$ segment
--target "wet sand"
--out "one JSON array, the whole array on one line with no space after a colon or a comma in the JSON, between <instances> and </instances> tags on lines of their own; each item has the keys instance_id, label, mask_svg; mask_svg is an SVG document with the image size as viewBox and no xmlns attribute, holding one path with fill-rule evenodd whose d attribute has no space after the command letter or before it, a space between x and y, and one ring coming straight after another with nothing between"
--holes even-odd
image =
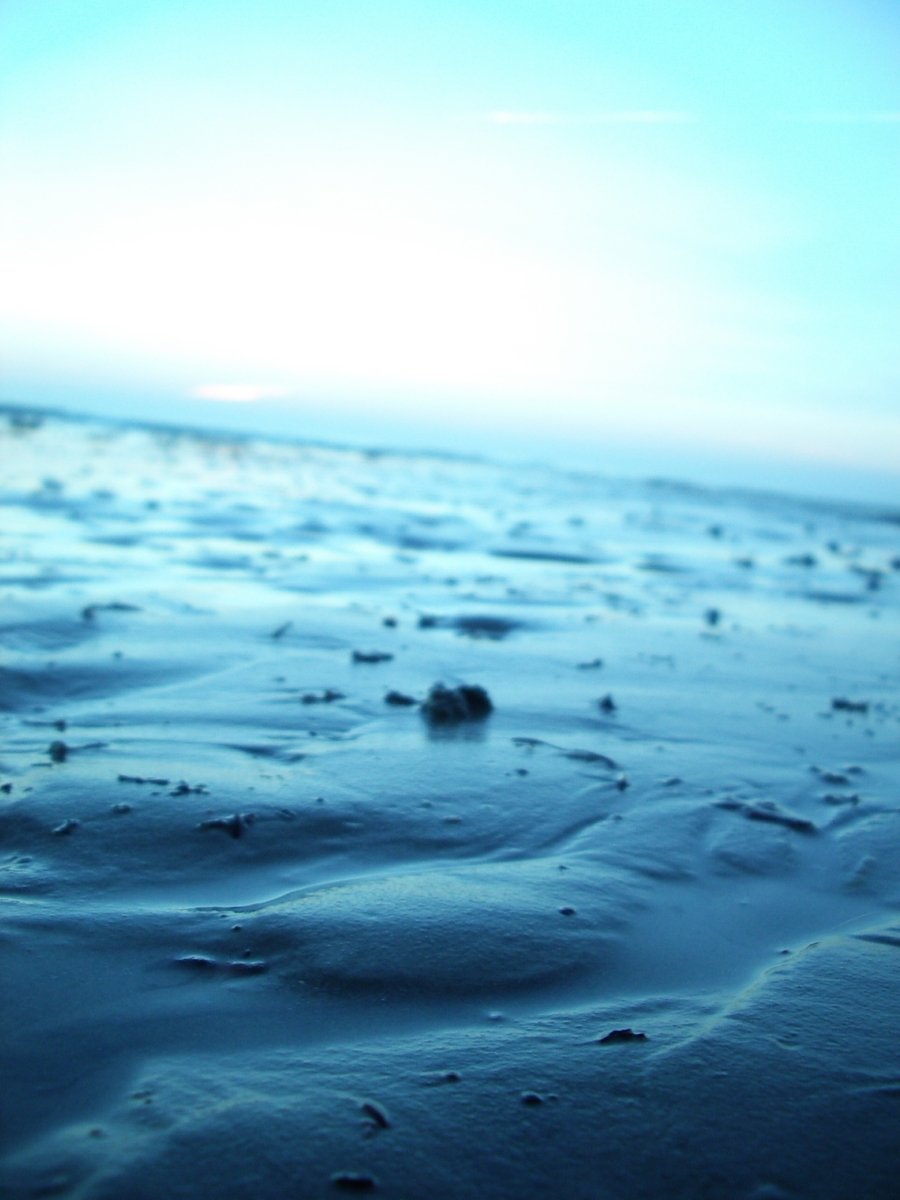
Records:
<instances>
[{"instance_id":1,"label":"wet sand","mask_svg":"<svg viewBox=\"0 0 900 1200\"><path fill-rule=\"evenodd\" d=\"M474 461L286 444L1 412L0 853L4 1195L264 1200L362 1193L402 1198L894 1198L900 1176L900 753L900 511L658 482L638 483Z\"/></svg>"}]
</instances>

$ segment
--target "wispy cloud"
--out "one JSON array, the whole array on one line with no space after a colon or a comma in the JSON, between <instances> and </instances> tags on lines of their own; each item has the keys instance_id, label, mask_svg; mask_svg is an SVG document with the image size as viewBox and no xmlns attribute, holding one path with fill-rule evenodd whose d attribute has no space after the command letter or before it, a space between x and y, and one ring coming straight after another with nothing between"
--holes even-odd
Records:
<instances>
[{"instance_id":1,"label":"wispy cloud","mask_svg":"<svg viewBox=\"0 0 900 1200\"><path fill-rule=\"evenodd\" d=\"M803 113L783 114L781 119L790 122L816 124L900 124L900 110L884 110L882 111L817 111Z\"/></svg>"},{"instance_id":2,"label":"wispy cloud","mask_svg":"<svg viewBox=\"0 0 900 1200\"><path fill-rule=\"evenodd\" d=\"M581 113L517 110L494 110L487 114L487 120L492 124L507 126L634 125L674 125L691 123L697 120L696 115L688 111L649 109L645 110L613 110Z\"/></svg>"},{"instance_id":3,"label":"wispy cloud","mask_svg":"<svg viewBox=\"0 0 900 1200\"><path fill-rule=\"evenodd\" d=\"M209 383L196 386L191 390L190 395L196 398L228 403L250 403L283 397L289 393L285 387L251 383Z\"/></svg>"}]
</instances>

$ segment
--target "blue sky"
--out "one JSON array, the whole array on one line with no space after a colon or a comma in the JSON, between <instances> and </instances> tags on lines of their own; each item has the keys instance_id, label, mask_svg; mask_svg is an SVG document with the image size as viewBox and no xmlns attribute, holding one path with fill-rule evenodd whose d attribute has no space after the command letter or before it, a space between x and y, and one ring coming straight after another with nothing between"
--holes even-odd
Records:
<instances>
[{"instance_id":1,"label":"blue sky","mask_svg":"<svg viewBox=\"0 0 900 1200\"><path fill-rule=\"evenodd\" d=\"M653 447L687 463L694 457L900 474L900 6L885 0L534 0L431 3L258 0L5 0L0 5L0 106L3 389L8 398L148 415L266 422L351 438L405 429L425 444L464 438L501 445L511 428L548 446Z\"/></svg>"}]
</instances>

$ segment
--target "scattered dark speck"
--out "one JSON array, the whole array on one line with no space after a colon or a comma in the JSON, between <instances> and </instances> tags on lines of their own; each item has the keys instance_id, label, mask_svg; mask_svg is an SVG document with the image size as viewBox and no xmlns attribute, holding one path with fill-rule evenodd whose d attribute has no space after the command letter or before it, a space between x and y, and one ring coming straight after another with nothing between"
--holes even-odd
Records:
<instances>
[{"instance_id":1,"label":"scattered dark speck","mask_svg":"<svg viewBox=\"0 0 900 1200\"><path fill-rule=\"evenodd\" d=\"M598 669L602 668L604 664L603 659L599 658L595 658L591 660L578 663L577 668L581 670Z\"/></svg>"},{"instance_id":2,"label":"scattered dark speck","mask_svg":"<svg viewBox=\"0 0 900 1200\"><path fill-rule=\"evenodd\" d=\"M537 1106L541 1105L545 1102L543 1097L538 1093L532 1091L528 1091L521 1094L520 1101L523 1105L530 1106Z\"/></svg>"},{"instance_id":3,"label":"scattered dark speck","mask_svg":"<svg viewBox=\"0 0 900 1200\"><path fill-rule=\"evenodd\" d=\"M384 702L389 705L401 707L404 706L412 706L416 704L415 698L395 690L391 690L384 696Z\"/></svg>"},{"instance_id":4,"label":"scattered dark speck","mask_svg":"<svg viewBox=\"0 0 900 1200\"><path fill-rule=\"evenodd\" d=\"M376 651L369 652L354 650L351 657L354 663L375 664L390 661L395 656L391 653Z\"/></svg>"},{"instance_id":5,"label":"scattered dark speck","mask_svg":"<svg viewBox=\"0 0 900 1200\"><path fill-rule=\"evenodd\" d=\"M598 1044L611 1044L626 1043L649 1040L646 1034L642 1032L635 1033L631 1028L624 1028L622 1029L617 1029L598 1039Z\"/></svg>"},{"instance_id":6,"label":"scattered dark speck","mask_svg":"<svg viewBox=\"0 0 900 1200\"><path fill-rule=\"evenodd\" d=\"M563 906L558 909L560 914L568 917L576 914L575 908L570 906Z\"/></svg>"},{"instance_id":7,"label":"scattered dark speck","mask_svg":"<svg viewBox=\"0 0 900 1200\"><path fill-rule=\"evenodd\" d=\"M218 829L227 833L234 839L240 838L243 834L246 825L252 822L246 817L242 817L239 813L226 818L211 818L200 823L197 828L201 830Z\"/></svg>"},{"instance_id":8,"label":"scattered dark speck","mask_svg":"<svg viewBox=\"0 0 900 1200\"><path fill-rule=\"evenodd\" d=\"M330 1181L334 1187L349 1191L365 1191L377 1189L378 1184L374 1175L366 1172L358 1172L342 1171L332 1174Z\"/></svg>"},{"instance_id":9,"label":"scattered dark speck","mask_svg":"<svg viewBox=\"0 0 900 1200\"><path fill-rule=\"evenodd\" d=\"M844 773L813 768L820 777L824 783L833 786L843 786L849 784L849 777Z\"/></svg>"},{"instance_id":10,"label":"scattered dark speck","mask_svg":"<svg viewBox=\"0 0 900 1200\"><path fill-rule=\"evenodd\" d=\"M869 703L866 701L856 701L841 697L832 699L831 706L833 711L843 711L843 712L864 714L869 712Z\"/></svg>"},{"instance_id":11,"label":"scattered dark speck","mask_svg":"<svg viewBox=\"0 0 900 1200\"><path fill-rule=\"evenodd\" d=\"M271 632L270 636L273 640L277 640L283 637L292 628L293 622L288 620Z\"/></svg>"},{"instance_id":12,"label":"scattered dark speck","mask_svg":"<svg viewBox=\"0 0 900 1200\"><path fill-rule=\"evenodd\" d=\"M810 553L804 553L785 557L783 561L787 565L808 568L816 567L818 563L816 556Z\"/></svg>"},{"instance_id":13,"label":"scattered dark speck","mask_svg":"<svg viewBox=\"0 0 900 1200\"><path fill-rule=\"evenodd\" d=\"M51 743L48 749L49 756L54 763L62 763L66 761L69 753L69 748L65 742L58 740Z\"/></svg>"},{"instance_id":14,"label":"scattered dark speck","mask_svg":"<svg viewBox=\"0 0 900 1200\"><path fill-rule=\"evenodd\" d=\"M204 785L190 785L182 780L169 795L176 797L193 794L202 795L208 794L208 788Z\"/></svg>"},{"instance_id":15,"label":"scattered dark speck","mask_svg":"<svg viewBox=\"0 0 900 1200\"><path fill-rule=\"evenodd\" d=\"M488 615L464 615L454 619L452 623L460 634L474 638L484 638L492 640L501 640L516 629L520 627L520 623L507 618Z\"/></svg>"},{"instance_id":16,"label":"scattered dark speck","mask_svg":"<svg viewBox=\"0 0 900 1200\"><path fill-rule=\"evenodd\" d=\"M109 603L88 605L81 612L82 619L89 621L93 620L98 612L104 611L115 612L136 612L141 611L139 607L131 604L119 602L113 602Z\"/></svg>"},{"instance_id":17,"label":"scattered dark speck","mask_svg":"<svg viewBox=\"0 0 900 1200\"><path fill-rule=\"evenodd\" d=\"M421 706L422 714L431 725L451 724L484 719L493 711L493 705L487 692L483 687L476 685L461 685L456 688L448 688L441 683L436 683L431 689L428 696Z\"/></svg>"},{"instance_id":18,"label":"scattered dark speck","mask_svg":"<svg viewBox=\"0 0 900 1200\"><path fill-rule=\"evenodd\" d=\"M138 784L140 785L147 784L157 786L168 786L171 780L164 778L134 776L126 774L119 774L117 777L118 782Z\"/></svg>"},{"instance_id":19,"label":"scattered dark speck","mask_svg":"<svg viewBox=\"0 0 900 1200\"><path fill-rule=\"evenodd\" d=\"M345 694L336 689L328 688L320 693L314 693L310 692L302 694L301 699L302 704L332 703L345 698Z\"/></svg>"},{"instance_id":20,"label":"scattered dark speck","mask_svg":"<svg viewBox=\"0 0 900 1200\"><path fill-rule=\"evenodd\" d=\"M398 624L397 618L392 616L388 616L383 619L382 623L385 627L392 628L396 628Z\"/></svg>"},{"instance_id":21,"label":"scattered dark speck","mask_svg":"<svg viewBox=\"0 0 900 1200\"><path fill-rule=\"evenodd\" d=\"M613 698L610 694L608 694L598 700L597 704L601 711L606 714L611 714L615 712L617 708L617 706Z\"/></svg>"},{"instance_id":22,"label":"scattered dark speck","mask_svg":"<svg viewBox=\"0 0 900 1200\"><path fill-rule=\"evenodd\" d=\"M705 611L704 615L704 619L710 627L714 627L718 626L721 620L721 611L713 606Z\"/></svg>"},{"instance_id":23,"label":"scattered dark speck","mask_svg":"<svg viewBox=\"0 0 900 1200\"><path fill-rule=\"evenodd\" d=\"M12 783L6 783L0 785L0 792L7 795L11 794L13 787Z\"/></svg>"},{"instance_id":24,"label":"scattered dark speck","mask_svg":"<svg viewBox=\"0 0 900 1200\"><path fill-rule=\"evenodd\" d=\"M80 821L73 819L67 819L61 823L52 830L53 835L58 836L63 836L68 835L75 831L80 826Z\"/></svg>"},{"instance_id":25,"label":"scattered dark speck","mask_svg":"<svg viewBox=\"0 0 900 1200\"><path fill-rule=\"evenodd\" d=\"M111 810L114 814L121 815L126 814L132 811L132 805L125 803L118 803L112 806Z\"/></svg>"}]
</instances>

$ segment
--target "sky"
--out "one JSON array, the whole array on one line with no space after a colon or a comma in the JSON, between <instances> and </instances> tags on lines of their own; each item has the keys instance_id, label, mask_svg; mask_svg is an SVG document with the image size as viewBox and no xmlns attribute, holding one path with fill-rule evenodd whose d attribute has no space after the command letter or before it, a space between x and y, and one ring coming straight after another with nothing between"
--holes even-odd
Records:
<instances>
[{"instance_id":1,"label":"sky","mask_svg":"<svg viewBox=\"0 0 900 1200\"><path fill-rule=\"evenodd\" d=\"M900 490L900 6L893 0L356 0L0 0L0 344L3 399L136 417L182 419L336 438L492 450L528 444L593 459L603 469L642 463L765 483L816 476L823 485Z\"/></svg>"}]
</instances>

